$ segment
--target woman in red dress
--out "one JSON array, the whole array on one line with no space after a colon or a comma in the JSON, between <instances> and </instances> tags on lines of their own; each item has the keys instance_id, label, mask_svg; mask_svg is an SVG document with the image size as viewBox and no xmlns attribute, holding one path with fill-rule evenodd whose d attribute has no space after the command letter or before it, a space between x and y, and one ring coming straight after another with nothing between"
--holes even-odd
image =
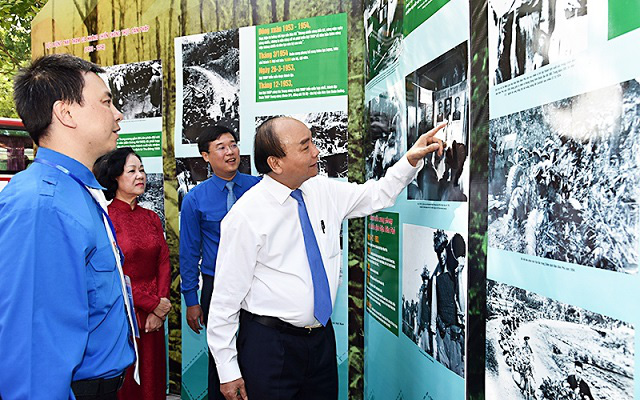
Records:
<instances>
[{"instance_id":1,"label":"woman in red dress","mask_svg":"<svg viewBox=\"0 0 640 400\"><path fill-rule=\"evenodd\" d=\"M146 189L146 175L140 158L130 147L118 149L104 156L97 161L94 169L98 180L106 189L105 194L107 200L114 200L108 207L108 211L115 227L118 243L124 254L125 260L123 267L124 272L131 280L135 311L141 337L137 341L139 358L140 386L133 379L134 365L128 369L124 383L117 395L120 400L166 400L166 360L164 322L171 306L169 301L170 279L169 253L160 219L153 211L140 207L137 203L137 199Z\"/></svg>"}]
</instances>

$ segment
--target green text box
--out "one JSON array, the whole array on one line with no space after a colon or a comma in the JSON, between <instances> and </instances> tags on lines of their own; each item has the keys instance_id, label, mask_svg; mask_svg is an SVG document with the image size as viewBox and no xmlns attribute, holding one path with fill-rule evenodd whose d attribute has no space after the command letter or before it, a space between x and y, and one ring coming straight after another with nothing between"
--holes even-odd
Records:
<instances>
[{"instance_id":1,"label":"green text box","mask_svg":"<svg viewBox=\"0 0 640 400\"><path fill-rule=\"evenodd\" d=\"M404 9L403 32L405 36L410 33L434 14L451 0L406 0L405 3Z\"/></svg>"},{"instance_id":2,"label":"green text box","mask_svg":"<svg viewBox=\"0 0 640 400\"><path fill-rule=\"evenodd\" d=\"M609 40L629 32L640 27L640 2L637 0L609 0L608 5L608 38Z\"/></svg>"},{"instance_id":3,"label":"green text box","mask_svg":"<svg viewBox=\"0 0 640 400\"><path fill-rule=\"evenodd\" d=\"M256 102L346 95L348 82L347 73L347 15L344 13L325 16L256 26Z\"/></svg>"},{"instance_id":4,"label":"green text box","mask_svg":"<svg viewBox=\"0 0 640 400\"><path fill-rule=\"evenodd\" d=\"M131 133L121 134L117 142L117 148L126 147L130 147L142 157L158 157L162 156L162 132L147 132L143 133Z\"/></svg>"},{"instance_id":5,"label":"green text box","mask_svg":"<svg viewBox=\"0 0 640 400\"><path fill-rule=\"evenodd\" d=\"M399 254L399 213L379 212L367 217L367 251L365 275L366 279L366 309L371 315L396 336L398 335Z\"/></svg>"}]
</instances>

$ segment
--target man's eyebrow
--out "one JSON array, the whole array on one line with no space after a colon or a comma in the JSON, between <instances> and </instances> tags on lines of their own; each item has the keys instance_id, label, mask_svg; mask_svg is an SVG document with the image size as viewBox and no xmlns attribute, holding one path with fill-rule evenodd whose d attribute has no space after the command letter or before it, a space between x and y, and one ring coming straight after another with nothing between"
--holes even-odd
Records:
<instances>
[{"instance_id":1,"label":"man's eyebrow","mask_svg":"<svg viewBox=\"0 0 640 400\"><path fill-rule=\"evenodd\" d=\"M304 145L311 140L310 139L309 137L308 137L304 139L299 142L300 145Z\"/></svg>"}]
</instances>

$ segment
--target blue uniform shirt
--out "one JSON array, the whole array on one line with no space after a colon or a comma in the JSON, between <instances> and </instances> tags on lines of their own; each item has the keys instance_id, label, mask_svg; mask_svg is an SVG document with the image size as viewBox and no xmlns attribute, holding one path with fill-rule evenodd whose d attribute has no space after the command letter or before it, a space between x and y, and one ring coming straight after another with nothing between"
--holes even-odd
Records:
<instances>
[{"instance_id":1,"label":"blue uniform shirt","mask_svg":"<svg viewBox=\"0 0 640 400\"><path fill-rule=\"evenodd\" d=\"M187 307L199 304L197 293L199 281L199 266L202 273L210 276L214 275L217 254L220 237L220 223L227 213L226 205L228 192L224 185L228 182L215 175L195 187L186 195L183 201L180 218L180 270L182 291ZM259 178L238 172L232 180L235 184L233 190L237 199L258 182Z\"/></svg>"},{"instance_id":2,"label":"blue uniform shirt","mask_svg":"<svg viewBox=\"0 0 640 400\"><path fill-rule=\"evenodd\" d=\"M0 396L4 399L74 399L70 386L72 381L119 376L134 361L135 357L115 259L98 206L89 193L71 177L51 166L36 163L15 176L0 194L0 309ZM89 187L101 188L91 172L79 162L47 148L40 148L36 156L64 167Z\"/></svg>"}]
</instances>

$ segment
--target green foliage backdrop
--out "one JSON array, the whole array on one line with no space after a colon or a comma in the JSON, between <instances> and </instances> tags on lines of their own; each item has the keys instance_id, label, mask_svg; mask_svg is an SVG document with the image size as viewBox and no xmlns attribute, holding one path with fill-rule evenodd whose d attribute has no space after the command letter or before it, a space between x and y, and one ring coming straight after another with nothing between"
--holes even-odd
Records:
<instances>
[{"instance_id":1,"label":"green foliage backdrop","mask_svg":"<svg viewBox=\"0 0 640 400\"><path fill-rule=\"evenodd\" d=\"M31 49L30 28L31 21L47 0L0 0L0 117L18 117L12 100L12 84L15 73L30 60Z\"/></svg>"}]
</instances>

